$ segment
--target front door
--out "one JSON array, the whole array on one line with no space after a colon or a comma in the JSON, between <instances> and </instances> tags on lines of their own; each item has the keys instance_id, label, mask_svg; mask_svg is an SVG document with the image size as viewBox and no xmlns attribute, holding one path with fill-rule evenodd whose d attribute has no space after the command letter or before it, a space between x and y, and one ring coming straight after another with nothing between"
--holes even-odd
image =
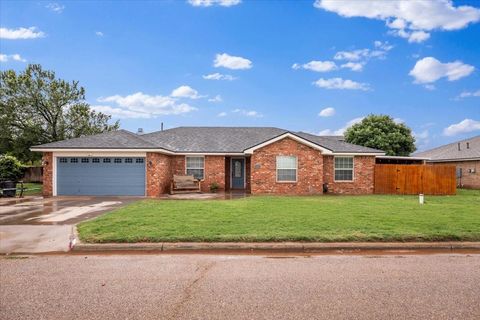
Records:
<instances>
[{"instance_id":1,"label":"front door","mask_svg":"<svg viewBox=\"0 0 480 320\"><path fill-rule=\"evenodd\" d=\"M245 159L241 158L237 159L233 158L235 159L232 159L232 189L244 189L245 173Z\"/></svg>"}]
</instances>

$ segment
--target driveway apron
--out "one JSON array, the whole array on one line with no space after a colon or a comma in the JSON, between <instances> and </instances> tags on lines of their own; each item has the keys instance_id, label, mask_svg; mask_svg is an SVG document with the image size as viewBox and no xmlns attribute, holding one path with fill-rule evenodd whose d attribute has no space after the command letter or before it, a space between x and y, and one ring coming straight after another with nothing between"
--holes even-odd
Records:
<instances>
[{"instance_id":1,"label":"driveway apron","mask_svg":"<svg viewBox=\"0 0 480 320\"><path fill-rule=\"evenodd\" d=\"M0 254L19 253L29 253L52 252L69 251L71 243L74 239L74 227L77 223L93 218L138 199L138 197L54 197L50 198L36 197L30 197L23 199L0 199Z\"/></svg>"}]
</instances>

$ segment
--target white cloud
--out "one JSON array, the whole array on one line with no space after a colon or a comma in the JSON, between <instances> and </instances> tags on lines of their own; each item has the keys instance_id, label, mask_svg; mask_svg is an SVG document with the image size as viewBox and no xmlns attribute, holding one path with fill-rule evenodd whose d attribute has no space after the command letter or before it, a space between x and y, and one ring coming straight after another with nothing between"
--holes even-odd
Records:
<instances>
[{"instance_id":1,"label":"white cloud","mask_svg":"<svg viewBox=\"0 0 480 320\"><path fill-rule=\"evenodd\" d=\"M447 136L452 136L464 133L480 130L480 121L478 121L471 119L465 119L459 123L453 124L443 130L443 134Z\"/></svg>"},{"instance_id":2,"label":"white cloud","mask_svg":"<svg viewBox=\"0 0 480 320\"><path fill-rule=\"evenodd\" d=\"M379 59L384 59L389 51L393 49L393 45L391 45L387 42L383 42L376 40L378 41L374 41L374 48L372 49L367 48L348 51L340 51L335 54L334 57L335 60L358 61L363 61L376 58Z\"/></svg>"},{"instance_id":3,"label":"white cloud","mask_svg":"<svg viewBox=\"0 0 480 320\"><path fill-rule=\"evenodd\" d=\"M216 96L207 100L210 102L214 102L215 103L220 102L224 101L223 100L220 95L216 95Z\"/></svg>"},{"instance_id":4,"label":"white cloud","mask_svg":"<svg viewBox=\"0 0 480 320\"><path fill-rule=\"evenodd\" d=\"M234 6L240 4L242 0L188 0L188 3L192 5L193 6L199 7L200 6L204 7L208 7L216 5L226 7Z\"/></svg>"},{"instance_id":5,"label":"white cloud","mask_svg":"<svg viewBox=\"0 0 480 320\"><path fill-rule=\"evenodd\" d=\"M430 143L430 135L428 129L426 129L420 132L413 132L413 136L415 137L417 148L419 149L424 147Z\"/></svg>"},{"instance_id":6,"label":"white cloud","mask_svg":"<svg viewBox=\"0 0 480 320\"><path fill-rule=\"evenodd\" d=\"M331 107L328 107L323 109L319 112L318 116L323 117L329 117L334 115L335 113L335 109Z\"/></svg>"},{"instance_id":7,"label":"white cloud","mask_svg":"<svg viewBox=\"0 0 480 320\"><path fill-rule=\"evenodd\" d=\"M18 54L10 54L12 55L2 54L0 52L0 62L7 62L13 60L13 61L22 62L26 62L27 60L23 58Z\"/></svg>"},{"instance_id":8,"label":"white cloud","mask_svg":"<svg viewBox=\"0 0 480 320\"><path fill-rule=\"evenodd\" d=\"M111 107L117 109L117 114L122 114L125 116L128 114L137 117L141 114L147 114L153 117L161 115L179 115L197 110L198 109L185 103L181 103L179 104L177 99L169 96L153 95L144 94L141 91L127 96L116 95L98 98L97 101L115 103L117 107ZM135 113L126 113L125 111L130 111Z\"/></svg>"},{"instance_id":9,"label":"white cloud","mask_svg":"<svg viewBox=\"0 0 480 320\"><path fill-rule=\"evenodd\" d=\"M432 84L426 84L425 83L424 88L431 91L436 90L436 86Z\"/></svg>"},{"instance_id":10,"label":"white cloud","mask_svg":"<svg viewBox=\"0 0 480 320\"><path fill-rule=\"evenodd\" d=\"M347 122L343 127L336 130L326 129L319 132L318 135L343 135L346 130L347 129L353 125L360 122L365 118L363 117L357 117L359 118L355 118Z\"/></svg>"},{"instance_id":11,"label":"white cloud","mask_svg":"<svg viewBox=\"0 0 480 320\"><path fill-rule=\"evenodd\" d=\"M348 68L352 70L352 71L356 71L358 72L363 70L364 63L353 62L349 62L344 64L343 65L342 63L341 68Z\"/></svg>"},{"instance_id":12,"label":"white cloud","mask_svg":"<svg viewBox=\"0 0 480 320\"><path fill-rule=\"evenodd\" d=\"M225 112L220 112L220 113L216 115L219 117L223 117L227 116L227 113Z\"/></svg>"},{"instance_id":13,"label":"white cloud","mask_svg":"<svg viewBox=\"0 0 480 320\"><path fill-rule=\"evenodd\" d=\"M0 28L0 38L3 39L9 39L13 40L20 39L30 39L41 38L45 36L45 33L41 31L37 31L37 27L33 27L27 28L21 27L16 29Z\"/></svg>"},{"instance_id":14,"label":"white cloud","mask_svg":"<svg viewBox=\"0 0 480 320\"><path fill-rule=\"evenodd\" d=\"M260 118L264 116L260 113L256 111L252 110L238 109L239 108L232 110L232 113L235 113L243 115L249 117Z\"/></svg>"},{"instance_id":15,"label":"white cloud","mask_svg":"<svg viewBox=\"0 0 480 320\"><path fill-rule=\"evenodd\" d=\"M293 64L292 67L293 69L297 70L301 68L317 72L327 72L332 71L337 69L335 62L331 61L318 61L314 60L302 65L297 63Z\"/></svg>"},{"instance_id":16,"label":"white cloud","mask_svg":"<svg viewBox=\"0 0 480 320\"><path fill-rule=\"evenodd\" d=\"M480 21L480 9L466 5L455 7L451 0L426 1L381 1L359 0L346 1L330 0L316 0L314 4L316 8L327 10L348 18L355 17L363 17L385 21L387 27L391 29L391 33L400 37L407 38L409 42L421 42L427 40L430 36L429 32L435 30L457 30L467 27L469 23L474 23Z\"/></svg>"},{"instance_id":17,"label":"white cloud","mask_svg":"<svg viewBox=\"0 0 480 320\"><path fill-rule=\"evenodd\" d=\"M453 81L458 80L469 75L476 69L472 66L464 63L460 61L456 61L448 63L443 63L436 59L432 57L427 57L417 61L413 69L409 73L409 75L415 78L415 83L425 84L428 83L433 83L441 78L446 77L449 81Z\"/></svg>"},{"instance_id":18,"label":"white cloud","mask_svg":"<svg viewBox=\"0 0 480 320\"><path fill-rule=\"evenodd\" d=\"M95 35L99 37L103 37L104 35L104 33L100 31L96 31L95 34Z\"/></svg>"},{"instance_id":19,"label":"white cloud","mask_svg":"<svg viewBox=\"0 0 480 320\"><path fill-rule=\"evenodd\" d=\"M186 85L182 85L172 91L171 96L177 98L184 98L197 99L205 97L198 94L198 91Z\"/></svg>"},{"instance_id":20,"label":"white cloud","mask_svg":"<svg viewBox=\"0 0 480 320\"><path fill-rule=\"evenodd\" d=\"M126 119L127 118L141 118L145 119L153 117L152 116L152 114L144 112L130 111L132 110L118 108L114 108L110 106L98 105L94 105L90 107L95 111L104 113L110 115L114 118Z\"/></svg>"},{"instance_id":21,"label":"white cloud","mask_svg":"<svg viewBox=\"0 0 480 320\"><path fill-rule=\"evenodd\" d=\"M476 90L478 91L463 91L457 98L475 97L480 97L480 90Z\"/></svg>"},{"instance_id":22,"label":"white cloud","mask_svg":"<svg viewBox=\"0 0 480 320\"><path fill-rule=\"evenodd\" d=\"M202 78L208 80L221 80L232 81L237 79L237 78L231 75L218 73L211 73L213 74L203 75Z\"/></svg>"},{"instance_id":23,"label":"white cloud","mask_svg":"<svg viewBox=\"0 0 480 320\"><path fill-rule=\"evenodd\" d=\"M327 79L321 78L313 83L316 86L320 88L330 89L351 90L361 90L366 91L370 90L370 89L369 85L365 83L361 83L346 79L339 78L337 77L338 78L333 78Z\"/></svg>"},{"instance_id":24,"label":"white cloud","mask_svg":"<svg viewBox=\"0 0 480 320\"><path fill-rule=\"evenodd\" d=\"M51 10L51 11L59 14L62 13L65 8L65 6L61 4L54 2L47 4L46 7L47 9Z\"/></svg>"},{"instance_id":25,"label":"white cloud","mask_svg":"<svg viewBox=\"0 0 480 320\"><path fill-rule=\"evenodd\" d=\"M236 56L232 56L228 54L224 53L220 54L217 54L215 59L214 62L214 67L223 67L225 68L237 70L242 69L248 69L252 68L252 62L248 59L242 57Z\"/></svg>"}]
</instances>

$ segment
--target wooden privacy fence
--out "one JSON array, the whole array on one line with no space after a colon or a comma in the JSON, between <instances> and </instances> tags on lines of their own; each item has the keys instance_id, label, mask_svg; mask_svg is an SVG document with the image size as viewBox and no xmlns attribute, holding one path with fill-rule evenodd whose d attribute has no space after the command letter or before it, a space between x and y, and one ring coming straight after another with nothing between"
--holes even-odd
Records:
<instances>
[{"instance_id":1,"label":"wooden privacy fence","mask_svg":"<svg viewBox=\"0 0 480 320\"><path fill-rule=\"evenodd\" d=\"M24 176L22 180L24 182L40 182L44 181L42 179L43 168L40 166L36 167L26 167L25 169Z\"/></svg>"},{"instance_id":2,"label":"wooden privacy fence","mask_svg":"<svg viewBox=\"0 0 480 320\"><path fill-rule=\"evenodd\" d=\"M454 195L456 192L456 170L454 165L405 165L383 164L375 164L375 181L374 192L377 194L416 194L439 195Z\"/></svg>"}]
</instances>

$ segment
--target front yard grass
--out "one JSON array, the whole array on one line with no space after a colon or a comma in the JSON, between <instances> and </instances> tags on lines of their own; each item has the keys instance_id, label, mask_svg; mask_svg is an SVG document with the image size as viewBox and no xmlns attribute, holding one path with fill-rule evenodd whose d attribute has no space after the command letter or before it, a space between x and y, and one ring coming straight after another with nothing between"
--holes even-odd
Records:
<instances>
[{"instance_id":1,"label":"front yard grass","mask_svg":"<svg viewBox=\"0 0 480 320\"><path fill-rule=\"evenodd\" d=\"M257 196L234 200L141 200L87 222L81 223L78 227L80 239L85 242L120 242L231 241L320 241L324 242L343 241L446 241L451 240L480 241L480 190L458 190L457 196L426 196L426 204L419 205L417 196L374 195L364 196L311 196L307 197L265 196Z\"/></svg>"},{"instance_id":2,"label":"front yard grass","mask_svg":"<svg viewBox=\"0 0 480 320\"><path fill-rule=\"evenodd\" d=\"M40 195L42 194L43 184L41 183L33 183L29 182L31 183L23 183L23 187L26 188L26 189L23 194L26 195ZM21 194L20 193L21 184L19 182L17 185L17 195Z\"/></svg>"}]
</instances>

